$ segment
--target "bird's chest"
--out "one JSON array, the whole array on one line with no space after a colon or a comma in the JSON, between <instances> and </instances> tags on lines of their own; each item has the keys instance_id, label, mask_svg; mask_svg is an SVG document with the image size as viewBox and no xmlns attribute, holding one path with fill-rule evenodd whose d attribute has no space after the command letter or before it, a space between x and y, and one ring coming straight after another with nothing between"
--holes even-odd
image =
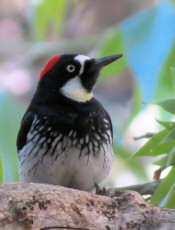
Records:
<instances>
[{"instance_id":1,"label":"bird's chest","mask_svg":"<svg viewBox=\"0 0 175 230\"><path fill-rule=\"evenodd\" d=\"M101 178L106 177L102 174L107 174L111 167L113 159L112 144L112 136L109 122L104 118L103 120L104 126L100 125L100 121L92 116L88 117L80 117L69 123L64 124L64 121L60 122L54 117L44 117L40 118L36 115L28 134L26 144L19 153L20 167L24 177L30 179L32 176L32 180L44 177L41 181L47 182L51 182L54 184L61 184L67 186L66 182L64 178L72 179L72 175L85 175L79 178L76 178L76 182L82 180L81 185L87 174L91 173L90 180L93 181L95 177L95 183L101 180L101 179L96 178L96 175ZM47 174L42 172L46 169ZM59 173L55 176L55 172ZM58 123L55 123L56 119Z\"/></svg>"},{"instance_id":2,"label":"bird's chest","mask_svg":"<svg viewBox=\"0 0 175 230\"><path fill-rule=\"evenodd\" d=\"M31 138L34 143L38 142L39 145L50 150L52 149L51 155L56 155L55 150L59 148L59 155L67 148L74 147L80 148L80 157L82 153L83 154L94 153L100 149L103 144L112 144L112 136L111 129L109 121L105 118L99 117L92 113L87 115L77 116L70 114L66 114L59 116L48 116L40 117L36 116L33 122L29 133L27 137L27 140L29 143Z\"/></svg>"}]
</instances>

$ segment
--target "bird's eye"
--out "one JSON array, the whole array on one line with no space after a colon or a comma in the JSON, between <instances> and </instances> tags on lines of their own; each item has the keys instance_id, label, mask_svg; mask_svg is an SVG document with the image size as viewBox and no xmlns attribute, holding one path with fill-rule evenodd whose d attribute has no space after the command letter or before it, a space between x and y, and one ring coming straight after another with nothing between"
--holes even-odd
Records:
<instances>
[{"instance_id":1,"label":"bird's eye","mask_svg":"<svg viewBox=\"0 0 175 230\"><path fill-rule=\"evenodd\" d=\"M75 66L73 64L69 64L67 67L67 71L70 72L74 72L75 70Z\"/></svg>"}]
</instances>

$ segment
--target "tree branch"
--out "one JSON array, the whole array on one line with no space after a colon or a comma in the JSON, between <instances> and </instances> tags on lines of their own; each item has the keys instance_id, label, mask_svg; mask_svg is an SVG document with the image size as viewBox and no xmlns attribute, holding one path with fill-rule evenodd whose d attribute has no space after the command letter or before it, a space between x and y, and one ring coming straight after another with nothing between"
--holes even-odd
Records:
<instances>
[{"instance_id":1,"label":"tree branch","mask_svg":"<svg viewBox=\"0 0 175 230\"><path fill-rule=\"evenodd\" d=\"M70 229L83 230L131 230L154 230L174 229L175 219L175 210L161 208L154 206L148 202L146 202L136 191L115 191L115 195L111 190L108 191L110 197L97 195L82 191L70 189L58 186L44 184L10 183L5 183L0 185L0 229L7 230L15 230L13 229L24 230Z\"/></svg>"}]
</instances>

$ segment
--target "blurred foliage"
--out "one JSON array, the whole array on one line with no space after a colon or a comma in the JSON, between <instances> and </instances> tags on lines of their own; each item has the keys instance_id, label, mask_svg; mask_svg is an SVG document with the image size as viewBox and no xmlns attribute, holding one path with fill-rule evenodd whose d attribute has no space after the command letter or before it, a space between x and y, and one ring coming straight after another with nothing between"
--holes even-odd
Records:
<instances>
[{"instance_id":1,"label":"blurred foliage","mask_svg":"<svg viewBox=\"0 0 175 230\"><path fill-rule=\"evenodd\" d=\"M4 96L1 103L0 112L0 128L1 132L0 141L0 146L3 165L4 177L4 181L18 181L18 163L16 147L16 139L19 126L22 116L24 112L21 108L13 98L9 96Z\"/></svg>"},{"instance_id":2,"label":"blurred foliage","mask_svg":"<svg viewBox=\"0 0 175 230\"><path fill-rule=\"evenodd\" d=\"M166 152L171 150L171 149L175 144L175 140L170 140L164 141L167 137L169 133L170 132L166 129L163 130L156 134L141 148L136 152L135 156L156 156L161 154L165 154Z\"/></svg>"},{"instance_id":3,"label":"blurred foliage","mask_svg":"<svg viewBox=\"0 0 175 230\"><path fill-rule=\"evenodd\" d=\"M137 159L131 158L132 152L127 149L122 148L124 147L119 147L115 143L113 148L117 158L118 159L125 163L126 168L127 168L132 171L139 177L143 179L148 179L148 176L145 169L142 164L141 164L139 159Z\"/></svg>"},{"instance_id":4,"label":"blurred foliage","mask_svg":"<svg viewBox=\"0 0 175 230\"><path fill-rule=\"evenodd\" d=\"M51 0L46 0L38 3L35 7L35 18L36 38L38 39L45 40L45 39L50 37L50 33L57 36L61 33L63 28L64 28L64 21L67 1L65 0L55 0L49 1Z\"/></svg>"},{"instance_id":5,"label":"blurred foliage","mask_svg":"<svg viewBox=\"0 0 175 230\"><path fill-rule=\"evenodd\" d=\"M154 194L151 198L151 202L156 205L158 205L162 207L171 208L175 208L175 202L173 194L175 195L174 192L175 192L174 188L175 182L174 178L175 172L175 167L172 167L171 171L169 173L165 178L161 184L159 185Z\"/></svg>"},{"instance_id":6,"label":"blurred foliage","mask_svg":"<svg viewBox=\"0 0 175 230\"><path fill-rule=\"evenodd\" d=\"M175 51L175 45L174 43L172 47L170 50L166 60L165 61L160 72L158 80L158 85L157 83L154 97L156 99L167 98L173 95L174 95L175 89L175 79L171 72L172 71L171 67L175 66L175 57L174 59Z\"/></svg>"},{"instance_id":7,"label":"blurred foliage","mask_svg":"<svg viewBox=\"0 0 175 230\"><path fill-rule=\"evenodd\" d=\"M99 48L99 52L98 56L100 57L103 57L114 54L125 54L122 39L122 37L120 29L114 28L115 29L107 30L107 31L104 36L103 39L100 44L98 50ZM103 69L102 74L103 78L100 78L104 80L105 76L107 78L111 77L115 77L121 73L124 69L128 67L127 62L125 55L120 59L119 58L118 62L112 64Z\"/></svg>"},{"instance_id":8,"label":"blurred foliage","mask_svg":"<svg viewBox=\"0 0 175 230\"><path fill-rule=\"evenodd\" d=\"M173 22L175 19L175 5L167 2L162 2L154 7L149 8L135 15L121 23L118 28L115 27L107 30L102 39L98 48L99 52L98 51L99 56L103 56L116 53L122 53L125 55L116 63L111 65L102 71L103 80L118 76L122 72L130 70L135 78L133 98L133 108L130 120L131 121L138 112L140 107L141 95L144 100L167 98L174 95L174 79L171 73L171 67L175 66L175 60L173 57L175 50L175 25Z\"/></svg>"},{"instance_id":9,"label":"blurred foliage","mask_svg":"<svg viewBox=\"0 0 175 230\"><path fill-rule=\"evenodd\" d=\"M2 163L1 152L0 154L0 182L3 182L3 167Z\"/></svg>"},{"instance_id":10,"label":"blurred foliage","mask_svg":"<svg viewBox=\"0 0 175 230\"><path fill-rule=\"evenodd\" d=\"M120 27L122 32L122 37L124 50L127 57L129 67L137 81L144 101L149 101L155 98L159 100L165 96L168 97L172 96L174 92L172 89L172 83L173 79L169 73L172 66L174 66L174 60L173 55L174 51L175 35L174 30L175 32L175 5L170 3L166 1L160 1L160 3L155 5L155 6L142 11L123 22Z\"/></svg>"},{"instance_id":11,"label":"blurred foliage","mask_svg":"<svg viewBox=\"0 0 175 230\"><path fill-rule=\"evenodd\" d=\"M159 132L151 137L149 141L137 152L136 152L134 156L136 157L140 156L160 156L161 158L153 164L160 166L159 173L157 174L161 174L162 171L170 167L172 167L170 171L167 176L163 179L162 183L160 184L151 198L151 201L153 204L163 206L161 207L175 208L175 201L174 197L175 193L175 176L174 178L175 172L175 122L169 121L158 121L159 124L165 128ZM161 101L157 102L157 104L167 111L175 115L175 99L168 99ZM162 155L164 153L163 157L161 157Z\"/></svg>"},{"instance_id":12,"label":"blurred foliage","mask_svg":"<svg viewBox=\"0 0 175 230\"><path fill-rule=\"evenodd\" d=\"M117 28L112 28L106 32L99 46L99 56L104 56L110 53L124 53L124 57L116 64L110 66L103 71L103 80L108 79L128 70L132 71L135 78L133 96L133 106L130 117L129 122L137 115L140 108L141 94L144 100L167 98L174 95L174 77L172 76L171 69L175 65L174 52L174 43L175 37L174 32L175 26L171 19L175 19L175 6L171 5L167 2L162 2L154 7L153 7L143 11L133 16L125 21ZM171 136L164 142L160 143L168 134L168 130L163 130L163 131L153 136L151 140L136 153L136 156L142 156L144 152L145 156L154 156L166 153L166 151L170 151L175 145L175 139ZM140 161L133 163L136 165L127 164L129 161L124 160L130 156L131 152L124 146L118 146L118 143L114 143L116 146L116 156L122 160L128 168L130 165L130 170L134 171L140 168ZM144 177L146 174L143 166L140 175ZM129 123L127 123L125 127L127 129ZM170 108L172 109L173 103L171 103ZM169 106L167 102L165 106Z\"/></svg>"}]
</instances>

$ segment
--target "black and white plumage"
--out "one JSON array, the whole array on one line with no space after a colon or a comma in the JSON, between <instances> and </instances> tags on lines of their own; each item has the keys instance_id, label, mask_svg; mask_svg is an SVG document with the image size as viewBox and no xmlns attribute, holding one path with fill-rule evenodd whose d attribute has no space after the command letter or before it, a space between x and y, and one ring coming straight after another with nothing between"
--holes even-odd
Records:
<instances>
[{"instance_id":1,"label":"black and white plumage","mask_svg":"<svg viewBox=\"0 0 175 230\"><path fill-rule=\"evenodd\" d=\"M41 73L40 78L36 92L22 120L21 127L18 134L17 143L17 147L19 156L20 176L20 180L26 182L35 182L55 184L83 190L90 191L107 176L112 166L113 160L112 140L113 138L111 121L109 115L100 103L93 97L92 90L100 71L103 66L108 64L119 58L122 55L117 55L95 60L83 55L64 55L55 57L48 62Z\"/></svg>"}]
</instances>

